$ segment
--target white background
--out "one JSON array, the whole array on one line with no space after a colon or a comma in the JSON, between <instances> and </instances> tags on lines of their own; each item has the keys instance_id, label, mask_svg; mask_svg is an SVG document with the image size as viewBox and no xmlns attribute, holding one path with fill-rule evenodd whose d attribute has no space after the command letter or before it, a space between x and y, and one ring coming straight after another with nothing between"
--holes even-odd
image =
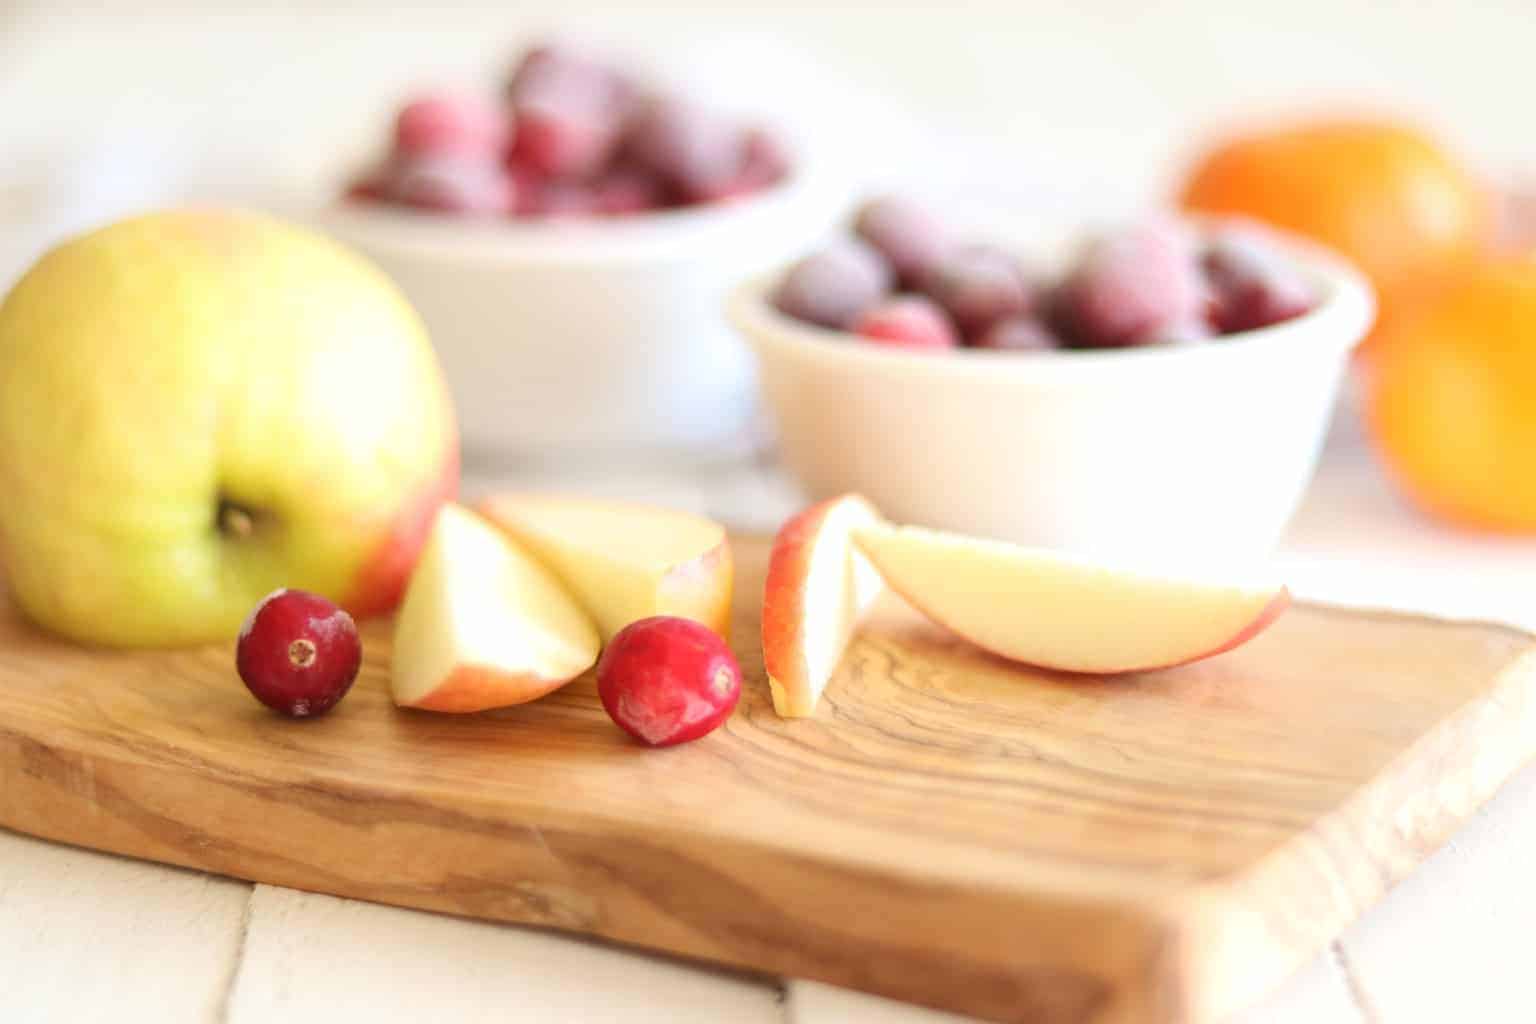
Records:
<instances>
[{"instance_id":1,"label":"white background","mask_svg":"<svg viewBox=\"0 0 1536 1024\"><path fill-rule=\"evenodd\" d=\"M820 140L864 180L999 196L1012 209L1103 216L1155 201L1204 137L1251 113L1294 108L1398 110L1430 124L1491 176L1536 170L1536 7L1530 3L1236 2L949 3L917 8L885 3L367 5L227 7L191 3L106 6L0 0L0 282L63 230L186 195L276 203L317 199L378 142L392 106L415 85L432 82L491 88L519 43L556 24L620 43L726 101L770 111ZM71 850L0 831L0 1015L9 1022L114 1019L121 1021L718 1021L901 1024L937 1019L924 1013L810 984L751 981L550 936L257 887ZM1536 1019L1526 980L1536 889L1526 879L1536 848L1536 775L1528 771L1431 861L1244 1023L1401 1024L1455 1019L1484 1024ZM1428 524L1394 498L1365 453L1344 443L1332 451L1283 556L1301 593L1536 624L1536 545L1462 536ZM683 480L609 477L590 486L698 509L758 527L772 526L796 498L771 473L749 472Z\"/></svg>"},{"instance_id":2,"label":"white background","mask_svg":"<svg viewBox=\"0 0 1536 1024\"><path fill-rule=\"evenodd\" d=\"M1528 103L1536 91L1536 6L1526 0L1415 3L1404 0L1214 0L1049 2L1030 0L930 4L806 2L377 4L79 3L0 0L0 208L27 212L39 233L188 193L260 201L274 194L314 196L372 151L397 100L424 83L493 88L520 44L555 28L620 46L719 98L770 112L837 149L854 173L876 181L979 183L1011 200L1096 213L1121 211L1156 199L1205 138L1251 115L1304 109L1395 112L1425 122L1491 175L1536 168L1536 138ZM11 252L37 244L12 231Z\"/></svg>"}]
</instances>

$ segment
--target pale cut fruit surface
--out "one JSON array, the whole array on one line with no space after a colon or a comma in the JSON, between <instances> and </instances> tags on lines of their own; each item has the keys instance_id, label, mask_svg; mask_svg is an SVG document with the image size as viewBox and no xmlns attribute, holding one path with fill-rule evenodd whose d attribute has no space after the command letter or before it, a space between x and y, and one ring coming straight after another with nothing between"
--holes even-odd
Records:
<instances>
[{"instance_id":1,"label":"pale cut fruit surface","mask_svg":"<svg viewBox=\"0 0 1536 1024\"><path fill-rule=\"evenodd\" d=\"M1145 568L1106 564L1082 556L908 526L875 525L858 528L854 538L892 589L929 617L986 650L1023 663L1085 673L1115 673L1172 666L1226 650L1256 635L1288 605L1288 591L1272 581L1217 581L1206 571L1190 578Z\"/></svg>"},{"instance_id":2,"label":"pale cut fruit surface","mask_svg":"<svg viewBox=\"0 0 1536 1024\"><path fill-rule=\"evenodd\" d=\"M811 716L861 617L886 588L878 574L852 543L851 531L856 527L876 524L881 520L872 505L858 496L843 496L811 507L785 524L777 538L770 561L763 605L763 640L765 665L775 710L783 717Z\"/></svg>"},{"instance_id":3,"label":"pale cut fruit surface","mask_svg":"<svg viewBox=\"0 0 1536 1024\"><path fill-rule=\"evenodd\" d=\"M726 531L719 523L687 513L635 504L546 495L500 495L483 502L479 511L508 532L555 573L567 585L596 622L605 640L633 621L658 614L673 614L693 618L722 633L727 626L733 570Z\"/></svg>"},{"instance_id":4,"label":"pale cut fruit surface","mask_svg":"<svg viewBox=\"0 0 1536 1024\"><path fill-rule=\"evenodd\" d=\"M479 516L455 504L442 508L408 589L397 621L392 676L396 703L441 710L470 711L530 701L566 683L593 665L599 652L599 639L593 624L550 572Z\"/></svg>"}]
</instances>

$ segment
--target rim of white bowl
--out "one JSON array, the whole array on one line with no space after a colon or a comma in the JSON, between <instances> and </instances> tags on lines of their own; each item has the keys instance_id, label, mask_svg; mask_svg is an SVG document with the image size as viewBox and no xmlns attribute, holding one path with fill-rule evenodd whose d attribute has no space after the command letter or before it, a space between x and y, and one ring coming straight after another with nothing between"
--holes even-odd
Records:
<instances>
[{"instance_id":1,"label":"rim of white bowl","mask_svg":"<svg viewBox=\"0 0 1536 1024\"><path fill-rule=\"evenodd\" d=\"M1375 294L1364 276L1333 251L1290 234L1266 229L1321 293L1321 301L1308 313L1273 325L1228 335L1212 342L1105 349L1083 349L1015 352L965 348L936 351L914 351L862 343L853 334L800 321L775 309L768 296L787 271L787 265L741 284L727 300L727 316L757 349L774 348L806 360L891 373L969 375L979 377L1015 375L1043 382L1078 379L1085 375L1133 375L1231 361L1286 357L1302 349L1337 349L1341 358L1362 340L1374 321ZM1202 217L1197 223L1219 223Z\"/></svg>"},{"instance_id":2,"label":"rim of white bowl","mask_svg":"<svg viewBox=\"0 0 1536 1024\"><path fill-rule=\"evenodd\" d=\"M839 177L797 150L792 157L792 169L785 179L757 193L734 200L619 217L561 220L457 218L395 206L339 199L320 207L311 217L319 226L363 247L447 263L500 264L594 263L655 261L696 253L701 245L730 241L742 232L761 227L786 231L802 216L833 221L847 201Z\"/></svg>"}]
</instances>

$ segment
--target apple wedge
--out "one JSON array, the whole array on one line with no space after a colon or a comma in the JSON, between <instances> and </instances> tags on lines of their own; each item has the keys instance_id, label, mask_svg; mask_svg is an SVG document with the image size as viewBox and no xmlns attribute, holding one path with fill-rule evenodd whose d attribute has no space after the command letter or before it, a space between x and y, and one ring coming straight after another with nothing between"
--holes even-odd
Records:
<instances>
[{"instance_id":1,"label":"apple wedge","mask_svg":"<svg viewBox=\"0 0 1536 1024\"><path fill-rule=\"evenodd\" d=\"M763 602L762 637L764 660L775 710L783 717L803 717L812 715L821 694L836 667L861 616L884 589L879 576L851 542L851 530L881 523L874 506L859 496L847 495L815 504L783 524L772 546Z\"/></svg>"},{"instance_id":2,"label":"apple wedge","mask_svg":"<svg viewBox=\"0 0 1536 1024\"><path fill-rule=\"evenodd\" d=\"M984 649L1012 660L1067 671L1108 674L1168 667L1219 654L1247 642L1270 625L1289 605L1289 592L1279 584L1216 582L1116 567L1069 554L917 528L873 524L857 529L854 539L891 588L928 617Z\"/></svg>"},{"instance_id":3,"label":"apple wedge","mask_svg":"<svg viewBox=\"0 0 1536 1024\"><path fill-rule=\"evenodd\" d=\"M467 713L532 701L562 686L594 665L599 653L599 637L592 622L549 572L498 530L464 507L448 503L439 511L420 560L410 580L395 628L392 673L393 696L397 705L435 711Z\"/></svg>"},{"instance_id":4,"label":"apple wedge","mask_svg":"<svg viewBox=\"0 0 1536 1024\"><path fill-rule=\"evenodd\" d=\"M508 533L561 579L595 621L605 642L629 623L655 615L673 615L697 620L724 637L728 634L734 565L725 529L720 524L688 513L634 504L570 497L513 494L489 498L478 507L482 515Z\"/></svg>"}]
</instances>

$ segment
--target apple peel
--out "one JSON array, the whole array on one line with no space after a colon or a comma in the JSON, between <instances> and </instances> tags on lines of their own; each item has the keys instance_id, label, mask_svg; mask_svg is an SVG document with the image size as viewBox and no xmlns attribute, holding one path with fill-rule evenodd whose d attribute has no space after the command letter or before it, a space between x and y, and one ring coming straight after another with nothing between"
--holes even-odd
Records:
<instances>
[{"instance_id":1,"label":"apple peel","mask_svg":"<svg viewBox=\"0 0 1536 1024\"><path fill-rule=\"evenodd\" d=\"M593 666L599 654L599 636L593 623L549 571L496 528L462 506L450 503L441 508L396 620L391 683L395 702L401 706L442 712L467 713L528 702L561 687Z\"/></svg>"},{"instance_id":2,"label":"apple peel","mask_svg":"<svg viewBox=\"0 0 1536 1024\"><path fill-rule=\"evenodd\" d=\"M783 717L811 716L860 620L885 588L874 569L850 541L853 529L882 522L878 513L868 501L856 495L845 495L812 505L785 523L774 540L765 584L762 620L762 639L765 667L776 712Z\"/></svg>"},{"instance_id":3,"label":"apple peel","mask_svg":"<svg viewBox=\"0 0 1536 1024\"><path fill-rule=\"evenodd\" d=\"M1115 674L1173 667L1227 652L1253 639L1270 626L1290 604L1289 590L1279 583L1201 579L1108 564L1072 554L908 526L875 524L855 530L854 540L894 591L933 621L983 649L1013 661L1052 669L1090 674Z\"/></svg>"}]
</instances>

